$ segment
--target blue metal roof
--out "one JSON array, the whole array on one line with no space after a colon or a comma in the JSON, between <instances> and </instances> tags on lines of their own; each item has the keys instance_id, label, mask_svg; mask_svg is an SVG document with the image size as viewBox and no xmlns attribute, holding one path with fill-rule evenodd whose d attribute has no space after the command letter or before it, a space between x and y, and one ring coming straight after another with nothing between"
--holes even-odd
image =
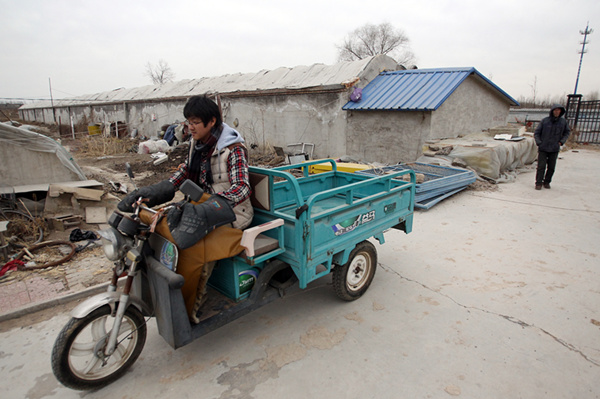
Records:
<instances>
[{"instance_id":1,"label":"blue metal roof","mask_svg":"<svg viewBox=\"0 0 600 399\"><path fill-rule=\"evenodd\" d=\"M350 101L343 106L343 110L399 110L412 111L435 110L441 106L444 102L468 76L475 75L506 98L513 105L519 105L519 103L474 68L445 68L406 70L386 72L381 73L362 90L362 99L358 102Z\"/></svg>"}]
</instances>

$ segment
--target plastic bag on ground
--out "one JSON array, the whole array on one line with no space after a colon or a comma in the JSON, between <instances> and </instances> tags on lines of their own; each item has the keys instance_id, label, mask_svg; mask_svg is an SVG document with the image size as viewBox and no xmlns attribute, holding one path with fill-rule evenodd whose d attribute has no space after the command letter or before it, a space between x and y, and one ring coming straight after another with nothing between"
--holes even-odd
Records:
<instances>
[{"instance_id":1,"label":"plastic bag on ground","mask_svg":"<svg viewBox=\"0 0 600 399\"><path fill-rule=\"evenodd\" d=\"M167 152L170 147L166 140L149 140L140 143L138 149L138 154L151 154L159 152Z\"/></svg>"}]
</instances>

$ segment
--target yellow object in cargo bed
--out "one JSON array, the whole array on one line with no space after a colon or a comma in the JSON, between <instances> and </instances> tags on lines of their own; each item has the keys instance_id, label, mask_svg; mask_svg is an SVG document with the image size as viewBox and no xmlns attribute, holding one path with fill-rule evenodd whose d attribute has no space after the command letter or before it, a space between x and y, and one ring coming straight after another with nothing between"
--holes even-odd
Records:
<instances>
[{"instance_id":1,"label":"yellow object in cargo bed","mask_svg":"<svg viewBox=\"0 0 600 399\"><path fill-rule=\"evenodd\" d=\"M337 162L337 170L339 171L353 173L357 171L362 170L373 169L373 167L369 165L354 163L349 163ZM322 164L313 165L309 166L309 174L316 174L331 171L332 167L331 163L324 163Z\"/></svg>"}]
</instances>

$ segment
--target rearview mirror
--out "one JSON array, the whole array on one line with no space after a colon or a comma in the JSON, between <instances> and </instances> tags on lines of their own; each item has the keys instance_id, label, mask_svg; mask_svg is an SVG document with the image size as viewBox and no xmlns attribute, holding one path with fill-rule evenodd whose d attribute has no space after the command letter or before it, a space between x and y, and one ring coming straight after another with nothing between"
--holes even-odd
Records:
<instances>
[{"instance_id":1,"label":"rearview mirror","mask_svg":"<svg viewBox=\"0 0 600 399\"><path fill-rule=\"evenodd\" d=\"M203 189L195 183L188 179L182 183L179 189L184 194L189 197L190 201L199 201L204 193Z\"/></svg>"}]
</instances>

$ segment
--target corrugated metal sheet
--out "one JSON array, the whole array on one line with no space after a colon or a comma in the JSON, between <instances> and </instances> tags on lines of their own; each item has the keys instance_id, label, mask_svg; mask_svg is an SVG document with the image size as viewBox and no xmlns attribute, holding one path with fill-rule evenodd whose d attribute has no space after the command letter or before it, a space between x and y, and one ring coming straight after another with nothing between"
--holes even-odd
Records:
<instances>
[{"instance_id":1,"label":"corrugated metal sheet","mask_svg":"<svg viewBox=\"0 0 600 399\"><path fill-rule=\"evenodd\" d=\"M516 101L505 92L475 69L476 68L449 68L406 70L389 72L383 72L367 85L362 91L362 99L358 102L348 102L342 109L347 110L395 110L412 111L435 110L440 107L443 103L470 74L475 76L507 98L511 105L519 105Z\"/></svg>"},{"instance_id":2,"label":"corrugated metal sheet","mask_svg":"<svg viewBox=\"0 0 600 399\"><path fill-rule=\"evenodd\" d=\"M195 79L190 79L158 85L152 85L127 89L122 88L100 93L81 96L68 100L55 100L53 105L58 106L152 100L159 99L185 97L207 93L218 93L223 94L252 92L256 93L283 90L306 90L310 89L331 90L338 90L346 86L351 86L369 68L369 64L376 59L375 65L385 69L395 69L396 65L394 60L386 56L378 56L350 62L341 62L333 65L315 64L308 66L297 66L292 68L282 67L272 70L263 70L256 73L241 73ZM20 109L44 108L52 106L49 100L25 105Z\"/></svg>"},{"instance_id":3,"label":"corrugated metal sheet","mask_svg":"<svg viewBox=\"0 0 600 399\"><path fill-rule=\"evenodd\" d=\"M417 162L394 165L376 169L363 170L355 172L359 174L374 175L383 175L409 169L423 176L423 183L416 183L415 194L415 208L428 209L444 199L460 191L476 181L476 177L475 172L469 170L423 163Z\"/></svg>"}]
</instances>

